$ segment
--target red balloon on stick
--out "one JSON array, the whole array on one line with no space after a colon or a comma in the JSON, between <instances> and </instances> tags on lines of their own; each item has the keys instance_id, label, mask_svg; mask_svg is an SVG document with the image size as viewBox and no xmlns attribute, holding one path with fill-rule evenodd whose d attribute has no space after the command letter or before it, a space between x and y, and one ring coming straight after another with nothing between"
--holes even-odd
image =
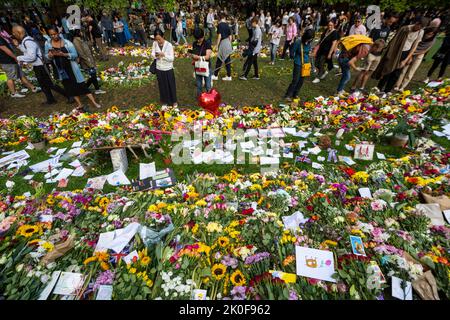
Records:
<instances>
[{"instance_id":1,"label":"red balloon on stick","mask_svg":"<svg viewBox=\"0 0 450 320\"><path fill-rule=\"evenodd\" d=\"M205 92L200 95L198 99L199 106L211 113L215 116L217 116L220 114L219 110L219 106L221 102L221 95L214 89L213 89L209 92Z\"/></svg>"}]
</instances>

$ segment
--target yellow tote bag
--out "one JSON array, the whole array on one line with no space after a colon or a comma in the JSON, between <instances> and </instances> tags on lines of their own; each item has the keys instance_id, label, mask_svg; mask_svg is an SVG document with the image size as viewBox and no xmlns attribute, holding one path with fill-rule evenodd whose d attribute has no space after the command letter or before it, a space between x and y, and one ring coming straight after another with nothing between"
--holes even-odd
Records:
<instances>
[{"instance_id":1,"label":"yellow tote bag","mask_svg":"<svg viewBox=\"0 0 450 320\"><path fill-rule=\"evenodd\" d=\"M302 60L301 75L303 77L309 77L311 74L311 63L304 63L303 49L303 45L301 42L301 62Z\"/></svg>"}]
</instances>

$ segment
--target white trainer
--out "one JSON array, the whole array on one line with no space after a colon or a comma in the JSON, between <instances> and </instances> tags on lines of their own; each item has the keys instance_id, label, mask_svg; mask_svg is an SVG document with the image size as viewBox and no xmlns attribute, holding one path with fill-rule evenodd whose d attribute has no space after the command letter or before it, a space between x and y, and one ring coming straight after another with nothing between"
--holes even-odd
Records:
<instances>
[{"instance_id":1,"label":"white trainer","mask_svg":"<svg viewBox=\"0 0 450 320\"><path fill-rule=\"evenodd\" d=\"M222 80L225 81L232 81L232 77L231 76L229 77L223 77Z\"/></svg>"},{"instance_id":2,"label":"white trainer","mask_svg":"<svg viewBox=\"0 0 450 320\"><path fill-rule=\"evenodd\" d=\"M214 75L213 74L211 79L214 81L217 81L219 78L216 76Z\"/></svg>"},{"instance_id":3,"label":"white trainer","mask_svg":"<svg viewBox=\"0 0 450 320\"><path fill-rule=\"evenodd\" d=\"M323 72L325 73L319 78L322 80L328 75L328 71Z\"/></svg>"},{"instance_id":4,"label":"white trainer","mask_svg":"<svg viewBox=\"0 0 450 320\"><path fill-rule=\"evenodd\" d=\"M12 99L13 98L23 98L26 96L19 93L15 92L17 93L11 94Z\"/></svg>"},{"instance_id":5,"label":"white trainer","mask_svg":"<svg viewBox=\"0 0 450 320\"><path fill-rule=\"evenodd\" d=\"M311 82L315 84L320 82L320 79L318 78L316 78Z\"/></svg>"}]
</instances>

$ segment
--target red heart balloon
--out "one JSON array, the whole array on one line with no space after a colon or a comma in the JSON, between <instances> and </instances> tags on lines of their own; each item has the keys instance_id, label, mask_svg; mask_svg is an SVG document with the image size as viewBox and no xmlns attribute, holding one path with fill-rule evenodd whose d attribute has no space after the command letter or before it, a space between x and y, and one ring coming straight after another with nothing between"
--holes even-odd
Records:
<instances>
[{"instance_id":1,"label":"red heart balloon","mask_svg":"<svg viewBox=\"0 0 450 320\"><path fill-rule=\"evenodd\" d=\"M198 99L198 102L200 106L204 109L217 116L220 114L218 109L221 102L221 95L214 89L213 89L209 92L205 92L200 95Z\"/></svg>"}]
</instances>

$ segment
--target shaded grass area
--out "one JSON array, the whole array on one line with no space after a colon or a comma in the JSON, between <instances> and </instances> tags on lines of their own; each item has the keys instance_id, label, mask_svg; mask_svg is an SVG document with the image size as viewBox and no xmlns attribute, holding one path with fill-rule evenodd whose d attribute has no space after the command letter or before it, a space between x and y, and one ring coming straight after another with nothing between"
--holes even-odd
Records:
<instances>
[{"instance_id":1,"label":"shaded grass area","mask_svg":"<svg viewBox=\"0 0 450 320\"><path fill-rule=\"evenodd\" d=\"M282 102L282 98L292 78L292 62L288 60L276 62L275 66L268 65L269 58L259 58L260 80L250 80L246 82L238 80L238 75L242 74L243 58L238 58L232 62L232 71L233 81L229 82L221 80L214 82L214 86L221 94L223 102L238 107L249 105L253 106L258 105L277 104ZM159 93L156 79L142 86L122 86L108 83L103 85L108 94L96 96L104 110L112 106L116 106L122 109L134 109L153 103L159 104ZM70 112L75 106L67 103L65 98L55 93L58 103L51 106L41 105L45 99L42 93L33 94L29 93L25 99L13 99L9 97L0 97L0 117L7 117L24 114L38 116L46 116L54 112ZM197 106L195 80L193 76L193 67L190 59L184 58L177 58L174 63L176 78L178 102L181 107L192 107ZM300 92L300 98L305 101L318 96L327 96L335 93L340 77L334 74L341 69L336 69L330 73L326 79L317 84L312 83L312 77L306 80ZM418 69L414 78L408 87L413 90L421 86L432 63L431 57L439 47L443 37L439 37L434 46ZM134 57L120 57L114 56L109 61L99 63L99 71L116 65L121 61L128 63L142 60L142 58ZM366 87L370 88L376 85L376 81L370 79ZM84 96L81 101L93 111L87 100ZM225 70L222 68L219 78L225 76ZM241 39L245 39L245 34L241 34ZM215 66L215 59L213 59L213 69ZM346 88L350 89L351 81ZM450 75L447 70L446 76ZM254 75L252 70L250 76Z\"/></svg>"}]
</instances>

